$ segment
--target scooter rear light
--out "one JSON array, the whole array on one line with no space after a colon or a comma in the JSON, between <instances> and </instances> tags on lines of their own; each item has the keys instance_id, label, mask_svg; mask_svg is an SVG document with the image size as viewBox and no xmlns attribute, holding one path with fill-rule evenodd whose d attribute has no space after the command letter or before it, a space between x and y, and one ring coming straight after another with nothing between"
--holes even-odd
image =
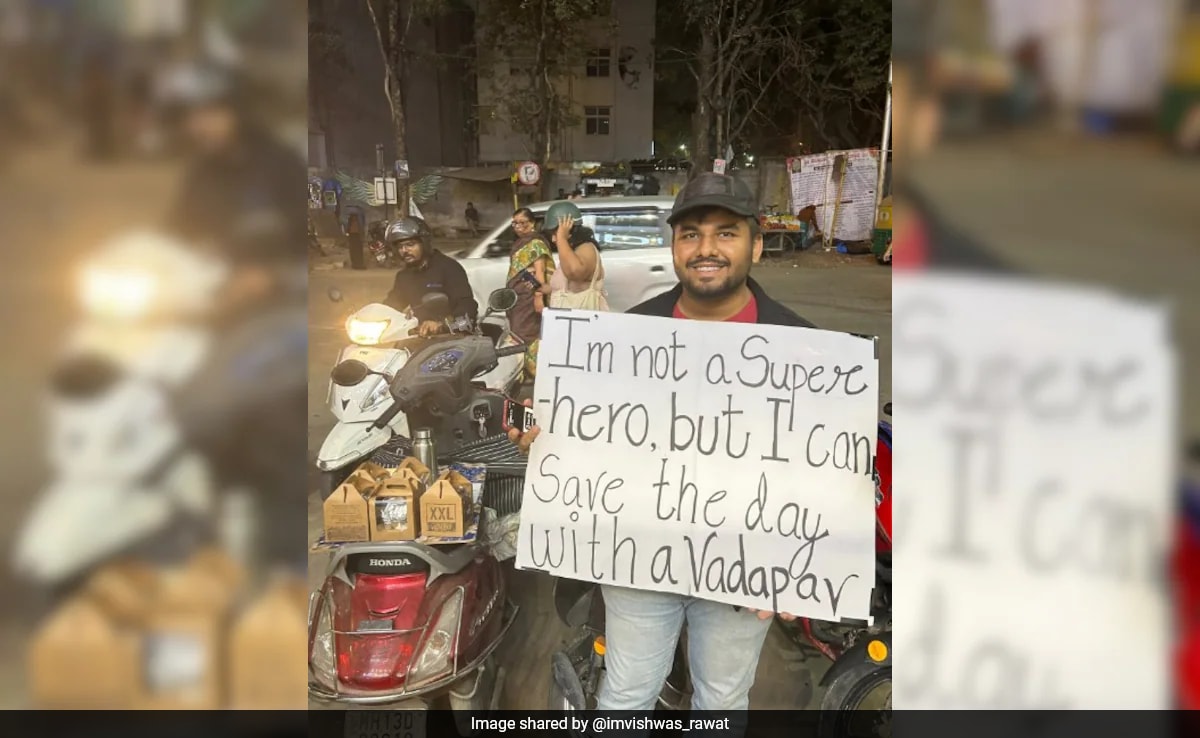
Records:
<instances>
[{"instance_id":1,"label":"scooter rear light","mask_svg":"<svg viewBox=\"0 0 1200 738\"><path fill-rule=\"evenodd\" d=\"M338 680L345 685L363 689L384 690L402 686L423 631L419 618L427 577L423 573L398 575L357 575L353 586L339 579L333 582L335 641Z\"/></svg>"},{"instance_id":2,"label":"scooter rear light","mask_svg":"<svg viewBox=\"0 0 1200 738\"><path fill-rule=\"evenodd\" d=\"M429 629L419 655L409 675L410 684L417 685L433 681L450 673L453 669L458 643L458 636L462 620L463 590L459 588L445 600L432 627Z\"/></svg>"},{"instance_id":3,"label":"scooter rear light","mask_svg":"<svg viewBox=\"0 0 1200 738\"><path fill-rule=\"evenodd\" d=\"M309 622L315 621L314 635L310 646L309 663L316 681L326 688L332 688L336 678L336 670L333 641L334 637L331 603L319 593L315 593L310 605Z\"/></svg>"}]
</instances>

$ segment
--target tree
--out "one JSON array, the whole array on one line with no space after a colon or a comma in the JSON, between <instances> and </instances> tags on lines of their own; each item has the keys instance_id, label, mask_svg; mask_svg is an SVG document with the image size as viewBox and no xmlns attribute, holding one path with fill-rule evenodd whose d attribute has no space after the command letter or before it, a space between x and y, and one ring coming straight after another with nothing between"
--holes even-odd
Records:
<instances>
[{"instance_id":1,"label":"tree","mask_svg":"<svg viewBox=\"0 0 1200 738\"><path fill-rule=\"evenodd\" d=\"M522 133L527 141L530 158L544 165L554 159L555 144L564 129L576 122L566 82L585 61L591 38L612 30L596 22L596 0L490 0L481 4L479 23L479 75L488 77L495 99L495 116L506 123L511 130Z\"/></svg>"},{"instance_id":2,"label":"tree","mask_svg":"<svg viewBox=\"0 0 1200 738\"><path fill-rule=\"evenodd\" d=\"M384 95L387 101L393 125L393 135L396 160L407 160L407 125L403 95L403 80L405 71L404 40L407 33L407 25L401 22L401 0L365 0L375 31L383 62L384 76ZM397 182L399 213L407 213L408 203L406 182ZM412 13L408 13L408 22L412 21Z\"/></svg>"},{"instance_id":3,"label":"tree","mask_svg":"<svg viewBox=\"0 0 1200 738\"><path fill-rule=\"evenodd\" d=\"M701 171L730 144L739 152L751 148L758 155L793 155L800 141L815 149L861 146L877 138L886 96L887 61L890 54L890 3L886 0L807 0L803 4L781 0L685 0L682 5L660 3L656 44L660 86L656 92L656 139L669 146L681 135L688 135L695 171ZM691 115L686 133L679 130L682 115Z\"/></svg>"},{"instance_id":4,"label":"tree","mask_svg":"<svg viewBox=\"0 0 1200 738\"><path fill-rule=\"evenodd\" d=\"M680 25L685 40L698 39L683 46L663 45L669 62L682 62L688 69L696 85L696 101L692 123L693 174L706 169L714 154L719 156L745 133L748 127L763 116L762 103L780 77L794 72L804 57L797 3L786 0L683 0L673 11L684 20Z\"/></svg>"},{"instance_id":5,"label":"tree","mask_svg":"<svg viewBox=\"0 0 1200 738\"><path fill-rule=\"evenodd\" d=\"M346 50L345 40L341 32L327 20L327 0L308 0L309 73L308 80L308 90L315 118L325 136L329 168L336 169L336 142L337 134L333 111L345 103L345 97L342 93L353 73L353 68Z\"/></svg>"},{"instance_id":6,"label":"tree","mask_svg":"<svg viewBox=\"0 0 1200 738\"><path fill-rule=\"evenodd\" d=\"M858 146L877 143L882 133L882 122L887 92L887 78L891 44L891 0L818 0L802 8L815 31L809 36L803 63L796 74L784 79L779 98L793 101L800 116L794 131L803 140L834 147Z\"/></svg>"}]
</instances>

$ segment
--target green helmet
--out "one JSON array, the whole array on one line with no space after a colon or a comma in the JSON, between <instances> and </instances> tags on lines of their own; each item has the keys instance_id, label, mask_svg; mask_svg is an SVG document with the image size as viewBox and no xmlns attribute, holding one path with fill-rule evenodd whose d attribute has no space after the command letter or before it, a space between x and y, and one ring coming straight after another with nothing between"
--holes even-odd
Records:
<instances>
[{"instance_id":1,"label":"green helmet","mask_svg":"<svg viewBox=\"0 0 1200 738\"><path fill-rule=\"evenodd\" d=\"M554 203L547 209L543 223L543 230L548 231L552 231L558 227L559 219L563 217L569 217L573 219L578 226L582 219L582 213L576 205L568 201L559 201Z\"/></svg>"}]
</instances>

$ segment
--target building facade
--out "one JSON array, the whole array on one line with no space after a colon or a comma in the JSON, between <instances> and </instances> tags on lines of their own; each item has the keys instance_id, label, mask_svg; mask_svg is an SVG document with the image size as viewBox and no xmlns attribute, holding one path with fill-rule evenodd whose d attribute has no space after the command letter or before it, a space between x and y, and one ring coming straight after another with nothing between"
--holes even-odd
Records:
<instances>
[{"instance_id":1,"label":"building facade","mask_svg":"<svg viewBox=\"0 0 1200 738\"><path fill-rule=\"evenodd\" d=\"M569 101L577 123L562 132L552 143L552 157L559 161L613 162L651 157L653 153L654 63L655 0L612 0L597 4L601 10L590 36L591 42L586 61L559 90ZM491 116L496 107L499 85L494 80L503 76L522 73L507 60L500 60L489 75L481 75L477 81L479 113L478 151L480 163L503 163L541 157L531 150L530 138Z\"/></svg>"}]
</instances>

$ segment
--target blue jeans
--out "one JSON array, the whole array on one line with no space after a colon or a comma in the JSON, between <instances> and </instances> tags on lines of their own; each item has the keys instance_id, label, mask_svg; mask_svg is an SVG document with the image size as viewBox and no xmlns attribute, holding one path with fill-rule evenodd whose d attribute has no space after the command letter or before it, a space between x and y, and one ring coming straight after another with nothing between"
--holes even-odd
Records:
<instances>
[{"instance_id":1,"label":"blue jeans","mask_svg":"<svg viewBox=\"0 0 1200 738\"><path fill-rule=\"evenodd\" d=\"M672 665L675 648L685 619L688 627L688 655L693 685L692 710L745 711L749 706L749 693L753 684L762 647L772 621L758 619L756 615L729 605L680 595L602 586L606 611L606 678L598 697L598 710L623 711L653 710Z\"/></svg>"}]
</instances>

